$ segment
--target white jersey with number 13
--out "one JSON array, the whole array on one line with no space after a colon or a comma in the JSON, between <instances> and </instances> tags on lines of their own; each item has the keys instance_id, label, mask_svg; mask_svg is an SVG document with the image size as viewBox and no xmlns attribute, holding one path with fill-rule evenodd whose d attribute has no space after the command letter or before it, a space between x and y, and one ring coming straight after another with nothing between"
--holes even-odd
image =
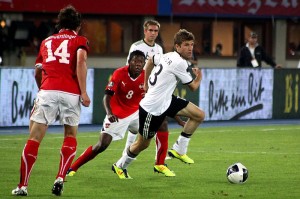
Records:
<instances>
[{"instance_id":1,"label":"white jersey with number 13","mask_svg":"<svg viewBox=\"0 0 300 199\"><path fill-rule=\"evenodd\" d=\"M177 52L171 52L161 55L154 55L153 60L155 66L150 75L148 82L149 87L145 97L141 100L140 104L144 110L156 116L160 115L167 110L171 103L172 95L176 87L178 79L184 84L192 83L193 79L188 69L188 64L187 60L183 59Z\"/></svg>"}]
</instances>

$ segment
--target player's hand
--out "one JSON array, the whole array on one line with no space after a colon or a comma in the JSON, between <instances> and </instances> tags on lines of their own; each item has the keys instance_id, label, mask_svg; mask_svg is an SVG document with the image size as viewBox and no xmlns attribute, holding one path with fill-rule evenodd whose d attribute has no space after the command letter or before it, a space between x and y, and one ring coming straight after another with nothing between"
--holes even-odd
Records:
<instances>
[{"instance_id":1,"label":"player's hand","mask_svg":"<svg viewBox=\"0 0 300 199\"><path fill-rule=\"evenodd\" d=\"M114 122L118 122L118 118L116 116L112 114L108 114L107 116L108 120L112 123Z\"/></svg>"},{"instance_id":2,"label":"player's hand","mask_svg":"<svg viewBox=\"0 0 300 199\"><path fill-rule=\"evenodd\" d=\"M82 93L80 97L81 102L83 106L88 107L89 106L91 101L90 100L89 95L88 97L87 93Z\"/></svg>"},{"instance_id":3,"label":"player's hand","mask_svg":"<svg viewBox=\"0 0 300 199\"><path fill-rule=\"evenodd\" d=\"M193 69L192 67L193 74L197 77L195 79L203 80L202 79L202 72L198 67L194 67Z\"/></svg>"},{"instance_id":4,"label":"player's hand","mask_svg":"<svg viewBox=\"0 0 300 199\"><path fill-rule=\"evenodd\" d=\"M144 84L143 87L146 94L148 89L148 84Z\"/></svg>"},{"instance_id":5,"label":"player's hand","mask_svg":"<svg viewBox=\"0 0 300 199\"><path fill-rule=\"evenodd\" d=\"M179 116L175 116L175 119L180 126L185 127L183 126L187 123L186 122L182 120Z\"/></svg>"},{"instance_id":6,"label":"player's hand","mask_svg":"<svg viewBox=\"0 0 300 199\"><path fill-rule=\"evenodd\" d=\"M196 67L194 68L192 68L192 70L195 76L196 76L194 80L199 81L203 80L202 79L202 72L200 68Z\"/></svg>"}]
</instances>

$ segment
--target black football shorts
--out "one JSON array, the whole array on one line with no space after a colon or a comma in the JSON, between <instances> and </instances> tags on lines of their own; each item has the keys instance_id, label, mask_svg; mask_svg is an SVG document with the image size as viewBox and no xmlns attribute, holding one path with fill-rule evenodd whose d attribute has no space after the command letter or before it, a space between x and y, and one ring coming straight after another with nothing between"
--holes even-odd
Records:
<instances>
[{"instance_id":1,"label":"black football shorts","mask_svg":"<svg viewBox=\"0 0 300 199\"><path fill-rule=\"evenodd\" d=\"M184 108L188 105L189 101L186 100L176 96L172 95L172 98L171 103L169 107L162 115L156 116L153 115L144 110L140 105L139 108L139 132L145 139L149 139L154 137L157 131L163 122L166 116L168 116L174 118L178 112Z\"/></svg>"}]
</instances>

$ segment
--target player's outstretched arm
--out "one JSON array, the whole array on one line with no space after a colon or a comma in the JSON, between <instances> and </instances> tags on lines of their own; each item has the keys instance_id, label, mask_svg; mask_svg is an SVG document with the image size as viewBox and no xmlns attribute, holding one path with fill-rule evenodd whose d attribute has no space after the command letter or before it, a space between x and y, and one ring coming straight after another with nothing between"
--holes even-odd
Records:
<instances>
[{"instance_id":1,"label":"player's outstretched arm","mask_svg":"<svg viewBox=\"0 0 300 199\"><path fill-rule=\"evenodd\" d=\"M113 114L110 104L111 98L112 96L108 94L105 94L103 98L103 102L104 108L105 109L108 120L113 123L114 122L118 122L118 118Z\"/></svg>"}]
</instances>

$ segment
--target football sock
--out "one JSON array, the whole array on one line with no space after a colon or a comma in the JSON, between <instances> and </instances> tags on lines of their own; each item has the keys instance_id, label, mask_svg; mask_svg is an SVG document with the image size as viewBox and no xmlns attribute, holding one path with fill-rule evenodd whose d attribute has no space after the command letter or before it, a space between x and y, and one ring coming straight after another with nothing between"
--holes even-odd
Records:
<instances>
[{"instance_id":1,"label":"football sock","mask_svg":"<svg viewBox=\"0 0 300 199\"><path fill-rule=\"evenodd\" d=\"M126 153L127 148L134 142L137 136L137 134L134 134L129 131L128 132L127 138L126 142L125 147L123 151L123 153Z\"/></svg>"},{"instance_id":2,"label":"football sock","mask_svg":"<svg viewBox=\"0 0 300 199\"><path fill-rule=\"evenodd\" d=\"M177 140L174 144L172 149L174 149L178 154L183 155L187 153L187 150L190 139L190 137L182 136L184 135L188 135L190 134L185 134L183 131Z\"/></svg>"},{"instance_id":3,"label":"football sock","mask_svg":"<svg viewBox=\"0 0 300 199\"><path fill-rule=\"evenodd\" d=\"M92 149L93 147L94 146L89 146L78 158L71 166L71 167L73 171L77 171L80 167L97 156L97 153L94 153Z\"/></svg>"},{"instance_id":4,"label":"football sock","mask_svg":"<svg viewBox=\"0 0 300 199\"><path fill-rule=\"evenodd\" d=\"M182 132L181 132L181 136L188 138L189 138L193 135L189 134L186 133Z\"/></svg>"},{"instance_id":5,"label":"football sock","mask_svg":"<svg viewBox=\"0 0 300 199\"><path fill-rule=\"evenodd\" d=\"M167 154L168 148L168 140L169 132L158 131L156 135L156 165L164 165L165 163L165 159Z\"/></svg>"},{"instance_id":6,"label":"football sock","mask_svg":"<svg viewBox=\"0 0 300 199\"><path fill-rule=\"evenodd\" d=\"M72 137L65 137L64 140L60 153L61 157L60 159L59 170L57 175L56 178L60 177L64 179L67 171L71 165L72 162L76 154L76 150L77 144L76 138Z\"/></svg>"},{"instance_id":7,"label":"football sock","mask_svg":"<svg viewBox=\"0 0 300 199\"><path fill-rule=\"evenodd\" d=\"M128 153L127 155L128 151L128 149L126 154L122 154L124 155L116 162L116 166L123 169L127 169L127 168L131 163L134 159L135 161L135 157L129 157Z\"/></svg>"},{"instance_id":8,"label":"football sock","mask_svg":"<svg viewBox=\"0 0 300 199\"><path fill-rule=\"evenodd\" d=\"M27 140L27 143L26 143L22 153L21 159L20 174L20 182L18 186L19 188L23 186L28 186L28 179L29 181L31 171L34 165L37 158L38 151L40 143L36 141L32 140Z\"/></svg>"}]
</instances>

